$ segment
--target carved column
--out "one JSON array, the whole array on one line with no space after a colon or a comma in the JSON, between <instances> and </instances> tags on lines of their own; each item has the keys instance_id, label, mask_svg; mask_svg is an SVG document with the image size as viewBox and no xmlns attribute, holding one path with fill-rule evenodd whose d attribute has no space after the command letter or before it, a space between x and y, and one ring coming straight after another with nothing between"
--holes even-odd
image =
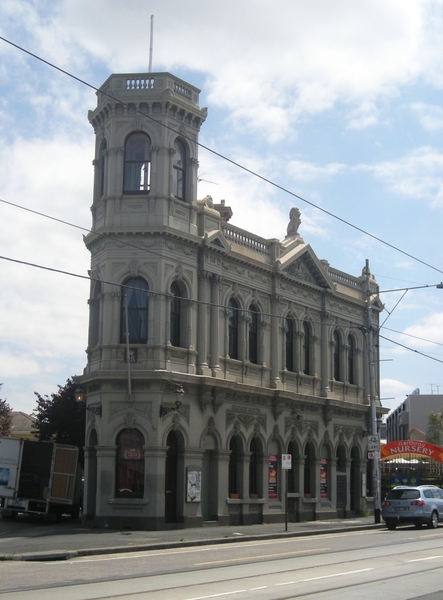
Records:
<instances>
[{"instance_id":1,"label":"carved column","mask_svg":"<svg viewBox=\"0 0 443 600\"><path fill-rule=\"evenodd\" d=\"M208 366L207 361L209 335L208 324L208 314L210 301L209 288L209 273L205 271L200 271L198 275L198 310L197 321L198 325L197 334L197 350L198 354L197 363L197 375L203 375Z\"/></svg>"},{"instance_id":2,"label":"carved column","mask_svg":"<svg viewBox=\"0 0 443 600\"><path fill-rule=\"evenodd\" d=\"M219 362L219 306L219 293L220 277L216 275L212 275L211 282L211 308L210 331L210 340L211 350L210 367L212 371L212 375L215 376L220 369Z\"/></svg>"},{"instance_id":3,"label":"carved column","mask_svg":"<svg viewBox=\"0 0 443 600\"><path fill-rule=\"evenodd\" d=\"M274 294L271 298L271 350L270 355L271 377L271 386L275 388L279 387L280 379L279 372L285 368L285 345L283 345L284 350L283 353L283 358L284 362L280 362L281 358L281 355L279 351L278 335L279 331L279 325L278 306L280 299L280 297Z\"/></svg>"},{"instance_id":4,"label":"carved column","mask_svg":"<svg viewBox=\"0 0 443 600\"><path fill-rule=\"evenodd\" d=\"M330 392L329 381L329 330L328 320L329 318L329 314L326 309L326 294L323 294L322 300L321 325L321 389L320 393L322 397L328 397Z\"/></svg>"}]
</instances>

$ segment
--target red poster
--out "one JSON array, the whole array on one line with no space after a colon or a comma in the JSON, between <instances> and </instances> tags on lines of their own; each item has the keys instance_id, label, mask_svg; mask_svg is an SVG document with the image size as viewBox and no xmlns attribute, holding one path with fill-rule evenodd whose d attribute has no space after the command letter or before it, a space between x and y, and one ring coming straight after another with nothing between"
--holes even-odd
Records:
<instances>
[{"instance_id":1,"label":"red poster","mask_svg":"<svg viewBox=\"0 0 443 600\"><path fill-rule=\"evenodd\" d=\"M327 472L327 461L326 457L321 459L320 472L320 492L321 498L327 498L328 496Z\"/></svg>"},{"instance_id":2,"label":"red poster","mask_svg":"<svg viewBox=\"0 0 443 600\"><path fill-rule=\"evenodd\" d=\"M268 494L269 498L277 498L277 476L278 468L277 455L270 455L269 463L268 480Z\"/></svg>"}]
</instances>

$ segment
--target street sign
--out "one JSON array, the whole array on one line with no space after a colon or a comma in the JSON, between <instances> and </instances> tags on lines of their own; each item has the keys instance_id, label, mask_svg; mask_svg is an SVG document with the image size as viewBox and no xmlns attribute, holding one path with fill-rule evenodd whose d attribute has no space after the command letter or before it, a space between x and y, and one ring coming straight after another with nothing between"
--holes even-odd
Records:
<instances>
[{"instance_id":1,"label":"street sign","mask_svg":"<svg viewBox=\"0 0 443 600\"><path fill-rule=\"evenodd\" d=\"M377 435L372 435L368 436L368 452L375 452L380 450L380 445L379 436Z\"/></svg>"},{"instance_id":2,"label":"street sign","mask_svg":"<svg viewBox=\"0 0 443 600\"><path fill-rule=\"evenodd\" d=\"M380 452L376 451L372 451L374 452L368 452L368 459L379 459L380 457Z\"/></svg>"},{"instance_id":3,"label":"street sign","mask_svg":"<svg viewBox=\"0 0 443 600\"><path fill-rule=\"evenodd\" d=\"M288 454L282 454L282 469L287 470L293 469L292 468L292 455Z\"/></svg>"}]
</instances>

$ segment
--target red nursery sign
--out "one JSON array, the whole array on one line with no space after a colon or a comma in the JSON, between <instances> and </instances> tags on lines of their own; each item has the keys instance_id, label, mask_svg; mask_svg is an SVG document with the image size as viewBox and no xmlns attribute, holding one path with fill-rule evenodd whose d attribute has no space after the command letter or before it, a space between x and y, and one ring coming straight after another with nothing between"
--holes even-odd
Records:
<instances>
[{"instance_id":1,"label":"red nursery sign","mask_svg":"<svg viewBox=\"0 0 443 600\"><path fill-rule=\"evenodd\" d=\"M399 457L410 457L411 455L417 458L430 458L443 463L443 448L429 443L417 440L401 440L381 445L381 450L380 460L387 460Z\"/></svg>"}]
</instances>

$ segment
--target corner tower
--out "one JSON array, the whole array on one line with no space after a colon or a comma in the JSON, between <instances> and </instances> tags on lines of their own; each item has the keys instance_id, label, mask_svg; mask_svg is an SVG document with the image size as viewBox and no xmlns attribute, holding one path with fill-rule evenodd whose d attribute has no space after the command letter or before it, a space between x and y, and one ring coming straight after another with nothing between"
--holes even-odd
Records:
<instances>
[{"instance_id":1,"label":"corner tower","mask_svg":"<svg viewBox=\"0 0 443 600\"><path fill-rule=\"evenodd\" d=\"M196 207L198 152L198 132L207 115L207 109L198 107L200 90L168 73L149 74L115 74L110 76L97 93L98 101L96 110L89 112L89 120L96 134L94 190L92 210L93 218L93 231L98 232L150 227L173 227L192 234L196 234Z\"/></svg>"}]
</instances>

